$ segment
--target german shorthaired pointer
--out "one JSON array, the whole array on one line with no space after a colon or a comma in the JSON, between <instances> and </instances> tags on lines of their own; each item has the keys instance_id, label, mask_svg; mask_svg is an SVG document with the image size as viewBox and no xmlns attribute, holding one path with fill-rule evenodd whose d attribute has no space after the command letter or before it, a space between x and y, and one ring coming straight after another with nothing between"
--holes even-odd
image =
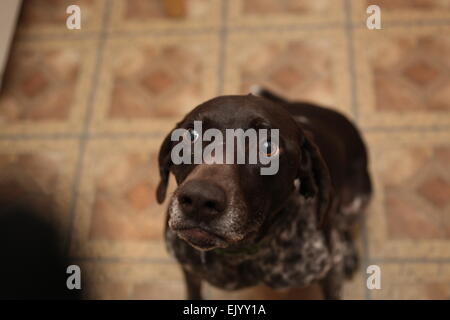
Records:
<instances>
[{"instance_id":1,"label":"german shorthaired pointer","mask_svg":"<svg viewBox=\"0 0 450 320\"><path fill-rule=\"evenodd\" d=\"M226 129L269 127L279 129L279 146L270 146L279 149L279 171L273 175L261 175L255 164L174 164L171 159L171 151L175 143L169 134L162 144L159 155L160 183L157 190L158 203L164 202L170 171L174 174L178 187L171 197L168 210L165 237L169 252L176 257L184 272L189 299L201 299L201 284L203 280L219 288L230 290L261 284L277 289L304 286L319 281L326 299L339 299L344 279L350 277L357 268L358 260L352 235L355 223L369 202L371 189L366 149L358 130L347 118L335 111L306 103L289 102L264 89L259 89L257 95L223 96L212 99L193 109L176 127L192 131L194 121L202 121L204 127L215 128L222 131Z\"/></svg>"}]
</instances>

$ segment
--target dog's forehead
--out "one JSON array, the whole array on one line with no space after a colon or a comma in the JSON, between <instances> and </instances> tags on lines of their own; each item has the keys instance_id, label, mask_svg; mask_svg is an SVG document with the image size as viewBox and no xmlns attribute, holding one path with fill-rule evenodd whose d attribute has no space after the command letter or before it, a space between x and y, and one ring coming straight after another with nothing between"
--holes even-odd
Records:
<instances>
[{"instance_id":1,"label":"dog's forehead","mask_svg":"<svg viewBox=\"0 0 450 320\"><path fill-rule=\"evenodd\" d=\"M221 96L208 101L200 105L190 112L186 118L189 120L208 120L222 127L231 128L245 128L252 127L256 124L273 128L284 128L288 131L291 126L294 131L296 125L289 113L281 106L268 100L252 95L244 95L242 96Z\"/></svg>"}]
</instances>

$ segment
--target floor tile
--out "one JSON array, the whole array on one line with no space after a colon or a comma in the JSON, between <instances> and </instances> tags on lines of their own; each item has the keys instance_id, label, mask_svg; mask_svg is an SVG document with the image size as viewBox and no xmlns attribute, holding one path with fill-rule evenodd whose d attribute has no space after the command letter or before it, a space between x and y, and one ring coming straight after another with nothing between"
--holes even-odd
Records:
<instances>
[{"instance_id":1,"label":"floor tile","mask_svg":"<svg viewBox=\"0 0 450 320\"><path fill-rule=\"evenodd\" d=\"M394 29L373 31L363 30L356 32L356 59L359 112L363 126L401 126L416 127L446 125L450 125L450 65L448 57L450 53L450 27L399 27Z\"/></svg>"},{"instance_id":2,"label":"floor tile","mask_svg":"<svg viewBox=\"0 0 450 320\"><path fill-rule=\"evenodd\" d=\"M378 5L381 10L382 27L384 26L388 26L394 23L403 22L409 23L447 19L450 17L450 2L443 0L352 0L353 17L356 22L362 22L366 25L366 20L369 15L365 12L370 5Z\"/></svg>"},{"instance_id":3,"label":"floor tile","mask_svg":"<svg viewBox=\"0 0 450 320\"><path fill-rule=\"evenodd\" d=\"M80 194L77 208L71 254L76 257L122 257L168 259L163 237L167 204L162 205L156 204L155 193L159 179L157 157L161 140L143 139L118 139L116 140L99 140L91 141L87 148L80 188ZM176 187L172 181L169 192Z\"/></svg>"},{"instance_id":4,"label":"floor tile","mask_svg":"<svg viewBox=\"0 0 450 320\"><path fill-rule=\"evenodd\" d=\"M97 132L129 132L167 132L189 111L199 104L217 95L218 77L218 37L209 35L198 36L174 36L159 38L138 37L125 39L115 38L108 42L106 49L102 70L94 115L93 130Z\"/></svg>"},{"instance_id":5,"label":"floor tile","mask_svg":"<svg viewBox=\"0 0 450 320\"><path fill-rule=\"evenodd\" d=\"M450 299L450 264L443 263L439 264L427 263L405 263L401 264L380 264L381 272L381 289L377 290L371 290L372 299L409 299L431 299L446 300Z\"/></svg>"},{"instance_id":6,"label":"floor tile","mask_svg":"<svg viewBox=\"0 0 450 320\"><path fill-rule=\"evenodd\" d=\"M82 262L80 266L84 283L83 292L85 296L90 299L110 299L114 300L119 299L147 300L160 299L183 299L185 294L184 284L180 268L176 265L172 263L120 263L98 262Z\"/></svg>"},{"instance_id":7,"label":"floor tile","mask_svg":"<svg viewBox=\"0 0 450 320\"><path fill-rule=\"evenodd\" d=\"M369 232L369 251L371 259L384 258L450 258L450 228L448 216L450 216L450 169L449 165L450 143L450 132L407 132L405 133L372 133L367 135L371 157L372 176L374 180L374 194L368 215L367 223Z\"/></svg>"},{"instance_id":8,"label":"floor tile","mask_svg":"<svg viewBox=\"0 0 450 320\"><path fill-rule=\"evenodd\" d=\"M263 32L255 32L251 34L237 33L230 34L229 44L226 56L225 83L225 92L231 94L248 94L252 85L258 85L266 87L290 99L309 101L338 109L350 115L350 80L348 76L348 60L344 33L338 30L327 31Z\"/></svg>"},{"instance_id":9,"label":"floor tile","mask_svg":"<svg viewBox=\"0 0 450 320\"><path fill-rule=\"evenodd\" d=\"M313 1L297 0L228 0L229 14L228 25L234 27L251 26L266 27L277 25L293 25L316 24L338 23L343 21L345 16L344 7L344 2L340 0L335 1L317 0Z\"/></svg>"},{"instance_id":10,"label":"floor tile","mask_svg":"<svg viewBox=\"0 0 450 320\"><path fill-rule=\"evenodd\" d=\"M64 41L46 41L18 42L14 44L4 78L4 83L0 97L0 134L35 133L77 133L82 126L82 120L86 110L92 82L92 73L94 65L96 43L92 41Z\"/></svg>"},{"instance_id":11,"label":"floor tile","mask_svg":"<svg viewBox=\"0 0 450 320\"><path fill-rule=\"evenodd\" d=\"M140 32L144 31L181 30L218 27L221 23L220 18L221 1L217 0L210 1L208 0L192 0L180 1L180 10L172 12L166 5L164 1L156 0L136 0L132 1L122 0L115 0L113 4L112 21L111 19L110 30L114 32L132 31L136 31Z\"/></svg>"},{"instance_id":12,"label":"floor tile","mask_svg":"<svg viewBox=\"0 0 450 320\"><path fill-rule=\"evenodd\" d=\"M75 35L84 34L87 32L96 32L100 31L105 4L105 0L25 0L22 9L18 22L19 26L18 31L20 36L62 35ZM71 30L67 28L66 22L69 15L66 11L70 5L79 5L81 14L81 29L77 30Z\"/></svg>"}]
</instances>

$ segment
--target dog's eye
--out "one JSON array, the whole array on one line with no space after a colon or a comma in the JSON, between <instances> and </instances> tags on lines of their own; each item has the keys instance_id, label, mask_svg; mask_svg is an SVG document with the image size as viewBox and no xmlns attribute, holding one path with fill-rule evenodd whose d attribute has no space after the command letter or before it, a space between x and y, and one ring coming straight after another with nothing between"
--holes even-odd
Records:
<instances>
[{"instance_id":1,"label":"dog's eye","mask_svg":"<svg viewBox=\"0 0 450 320\"><path fill-rule=\"evenodd\" d=\"M193 129L191 127L190 130L189 128L185 134L185 141L189 142L190 143L195 143L198 139L199 137L199 133Z\"/></svg>"},{"instance_id":2,"label":"dog's eye","mask_svg":"<svg viewBox=\"0 0 450 320\"><path fill-rule=\"evenodd\" d=\"M266 141L261 144L261 148L260 152L265 156L267 157L271 157L277 155L279 152L279 146L275 143L270 141Z\"/></svg>"}]
</instances>

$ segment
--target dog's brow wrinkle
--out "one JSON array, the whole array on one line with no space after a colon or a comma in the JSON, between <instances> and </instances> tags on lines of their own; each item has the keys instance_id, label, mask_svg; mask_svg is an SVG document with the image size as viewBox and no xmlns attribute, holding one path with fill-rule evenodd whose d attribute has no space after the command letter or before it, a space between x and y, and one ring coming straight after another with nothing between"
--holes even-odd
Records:
<instances>
[{"instance_id":1,"label":"dog's brow wrinkle","mask_svg":"<svg viewBox=\"0 0 450 320\"><path fill-rule=\"evenodd\" d=\"M249 127L249 128L260 129L270 129L271 127L271 125L265 119L261 118L257 117L259 118L255 118L250 122Z\"/></svg>"}]
</instances>

